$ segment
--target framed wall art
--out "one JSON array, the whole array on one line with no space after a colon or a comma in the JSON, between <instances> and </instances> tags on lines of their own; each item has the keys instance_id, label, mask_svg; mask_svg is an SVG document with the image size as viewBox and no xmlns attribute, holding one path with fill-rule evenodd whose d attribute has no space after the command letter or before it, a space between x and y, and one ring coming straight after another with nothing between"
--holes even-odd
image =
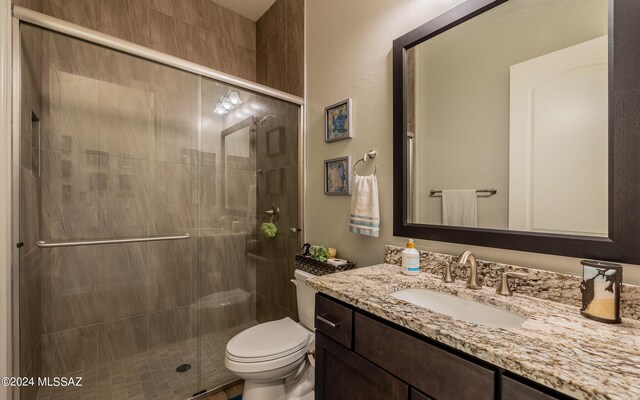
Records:
<instances>
[{"instance_id":1,"label":"framed wall art","mask_svg":"<svg viewBox=\"0 0 640 400\"><path fill-rule=\"evenodd\" d=\"M349 139L353 137L352 105L352 101L350 98L334 104L325 108L325 142L332 142L345 139Z\"/></svg>"},{"instance_id":2,"label":"framed wall art","mask_svg":"<svg viewBox=\"0 0 640 400\"><path fill-rule=\"evenodd\" d=\"M351 163L351 156L345 156L324 161L324 190L325 194L336 195L351 195L351 178L352 174Z\"/></svg>"}]
</instances>

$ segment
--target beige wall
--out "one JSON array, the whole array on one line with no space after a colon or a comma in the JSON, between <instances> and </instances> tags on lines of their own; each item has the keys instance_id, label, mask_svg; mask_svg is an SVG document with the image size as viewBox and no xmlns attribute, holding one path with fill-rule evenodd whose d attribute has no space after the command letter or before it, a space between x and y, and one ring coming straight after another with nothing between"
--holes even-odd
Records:
<instances>
[{"instance_id":1,"label":"beige wall","mask_svg":"<svg viewBox=\"0 0 640 400\"><path fill-rule=\"evenodd\" d=\"M406 238L394 237L392 233L392 77L391 41L459 3L446 0L421 1L413 0L370 0L364 8L360 2L336 0L311 0L306 4L306 52L307 156L306 241L335 246L341 257L352 259L362 267L384 261L384 244L404 245ZM327 196L323 194L322 160L344 155L359 157L365 152L374 148L379 152L375 162L379 165L378 178L380 188L381 236L375 239L350 233L347 227L351 197L343 196ZM481 258L576 274L581 273L580 259L447 243L418 240L417 248L454 254L470 248ZM355 131L353 140L324 144L323 133L323 107L350 96L354 100ZM640 266L625 269L625 281L640 283Z\"/></svg>"},{"instance_id":2,"label":"beige wall","mask_svg":"<svg viewBox=\"0 0 640 400\"><path fill-rule=\"evenodd\" d=\"M496 188L497 194L488 198L478 198L478 225L482 227L508 229L509 183L509 104L510 66L546 54L607 34L608 0L585 0L578 3L573 0L513 0L425 42L416 47L416 180L415 223L442 224L442 198L429 196L429 190Z\"/></svg>"}]
</instances>

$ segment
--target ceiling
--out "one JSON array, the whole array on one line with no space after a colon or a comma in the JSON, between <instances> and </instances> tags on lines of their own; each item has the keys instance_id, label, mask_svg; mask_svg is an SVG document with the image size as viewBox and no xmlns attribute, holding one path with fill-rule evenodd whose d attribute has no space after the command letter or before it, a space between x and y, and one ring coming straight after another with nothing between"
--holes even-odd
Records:
<instances>
[{"instance_id":1,"label":"ceiling","mask_svg":"<svg viewBox=\"0 0 640 400\"><path fill-rule=\"evenodd\" d=\"M248 18L256 22L271 6L276 0L212 0L216 3Z\"/></svg>"}]
</instances>

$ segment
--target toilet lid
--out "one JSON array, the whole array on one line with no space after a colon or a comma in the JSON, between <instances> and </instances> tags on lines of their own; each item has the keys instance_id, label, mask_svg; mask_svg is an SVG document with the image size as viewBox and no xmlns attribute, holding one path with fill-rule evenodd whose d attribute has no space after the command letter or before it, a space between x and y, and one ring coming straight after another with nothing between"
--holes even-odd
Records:
<instances>
[{"instance_id":1,"label":"toilet lid","mask_svg":"<svg viewBox=\"0 0 640 400\"><path fill-rule=\"evenodd\" d=\"M227 356L249 362L267 361L283 357L295 352L306 346L312 333L288 317L280 320L264 323L250 328L240 333L231 339L227 345Z\"/></svg>"}]
</instances>

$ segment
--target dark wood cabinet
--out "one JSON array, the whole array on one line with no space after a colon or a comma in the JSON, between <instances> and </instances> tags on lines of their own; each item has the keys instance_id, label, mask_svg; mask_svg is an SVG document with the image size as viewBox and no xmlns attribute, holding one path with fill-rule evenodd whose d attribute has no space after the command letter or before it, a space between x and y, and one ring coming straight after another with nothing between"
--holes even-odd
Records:
<instances>
[{"instance_id":1,"label":"dark wood cabinet","mask_svg":"<svg viewBox=\"0 0 640 400\"><path fill-rule=\"evenodd\" d=\"M395 377L344 347L321 333L316 333L316 382L315 395L316 399L337 400L409 400L409 389L407 385Z\"/></svg>"},{"instance_id":2,"label":"dark wood cabinet","mask_svg":"<svg viewBox=\"0 0 640 400\"><path fill-rule=\"evenodd\" d=\"M316 296L315 307L316 316L315 319L315 330L321 332L346 347L351 348L353 320L353 311L349 308L327 298L322 296Z\"/></svg>"},{"instance_id":3,"label":"dark wood cabinet","mask_svg":"<svg viewBox=\"0 0 640 400\"><path fill-rule=\"evenodd\" d=\"M496 372L460 357L392 327L356 312L355 319L355 352L415 387L427 395L437 399L476 400L494 400L495 396L494 392Z\"/></svg>"},{"instance_id":4,"label":"dark wood cabinet","mask_svg":"<svg viewBox=\"0 0 640 400\"><path fill-rule=\"evenodd\" d=\"M571 398L537 384L527 384L525 380L494 366L452 349L438 342L421 337L393 324L372 316L356 308L319 293L316 298L316 321L316 377L315 400L324 400L502 400L566 400Z\"/></svg>"},{"instance_id":5,"label":"dark wood cabinet","mask_svg":"<svg viewBox=\"0 0 640 400\"><path fill-rule=\"evenodd\" d=\"M569 397L558 394L556 395L550 394L504 375L501 378L502 383L501 387L501 399L506 400L555 400L570 399ZM546 391L550 393L550 390Z\"/></svg>"},{"instance_id":6,"label":"dark wood cabinet","mask_svg":"<svg viewBox=\"0 0 640 400\"><path fill-rule=\"evenodd\" d=\"M434 400L429 397L419 392L414 389L411 389L410 399L413 400Z\"/></svg>"}]
</instances>

